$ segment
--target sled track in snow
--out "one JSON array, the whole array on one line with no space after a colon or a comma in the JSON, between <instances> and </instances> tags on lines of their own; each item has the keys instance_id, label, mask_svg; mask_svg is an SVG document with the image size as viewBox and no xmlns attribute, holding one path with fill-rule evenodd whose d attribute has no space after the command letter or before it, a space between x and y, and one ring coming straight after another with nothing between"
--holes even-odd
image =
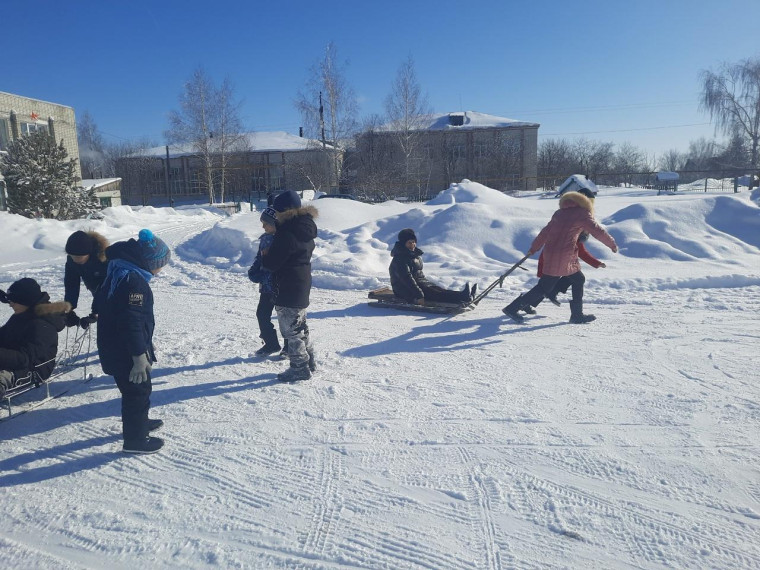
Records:
<instances>
[{"instance_id":1,"label":"sled track in snow","mask_svg":"<svg viewBox=\"0 0 760 570\"><path fill-rule=\"evenodd\" d=\"M484 474L476 467L476 463L470 452L465 447L460 447L458 451L468 472L471 485L477 497L477 502L479 509L479 520L482 525L483 531L485 562L485 568L497 570L502 569L500 553L496 543L496 530L493 518L491 506L490 491L487 483L484 479Z\"/></svg>"}]
</instances>

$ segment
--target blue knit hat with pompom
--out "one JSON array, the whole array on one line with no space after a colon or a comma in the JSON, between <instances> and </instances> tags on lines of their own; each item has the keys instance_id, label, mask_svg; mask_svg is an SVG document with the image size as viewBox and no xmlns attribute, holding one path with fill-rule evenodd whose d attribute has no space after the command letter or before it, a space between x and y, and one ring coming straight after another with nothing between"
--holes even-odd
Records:
<instances>
[{"instance_id":1,"label":"blue knit hat with pompom","mask_svg":"<svg viewBox=\"0 0 760 570\"><path fill-rule=\"evenodd\" d=\"M169 248L164 241L154 235L152 231L148 229L143 229L139 232L137 241L144 264L144 268L148 270L154 270L162 267L170 261L171 257L171 253Z\"/></svg>"}]
</instances>

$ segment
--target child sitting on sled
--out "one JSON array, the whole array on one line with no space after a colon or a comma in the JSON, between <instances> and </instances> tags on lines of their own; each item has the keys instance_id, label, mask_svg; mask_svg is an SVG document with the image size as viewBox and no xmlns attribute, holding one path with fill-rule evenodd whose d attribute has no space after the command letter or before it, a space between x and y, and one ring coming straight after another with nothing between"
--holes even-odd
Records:
<instances>
[{"instance_id":1,"label":"child sitting on sled","mask_svg":"<svg viewBox=\"0 0 760 570\"><path fill-rule=\"evenodd\" d=\"M426 301L460 304L468 304L477 295L477 284L471 288L468 282L462 291L458 291L445 289L428 281L423 272L422 251L417 248L417 238L413 229L407 228L399 232L397 241L391 251L392 260L389 267L390 278L394 295L412 304L425 305Z\"/></svg>"}]
</instances>

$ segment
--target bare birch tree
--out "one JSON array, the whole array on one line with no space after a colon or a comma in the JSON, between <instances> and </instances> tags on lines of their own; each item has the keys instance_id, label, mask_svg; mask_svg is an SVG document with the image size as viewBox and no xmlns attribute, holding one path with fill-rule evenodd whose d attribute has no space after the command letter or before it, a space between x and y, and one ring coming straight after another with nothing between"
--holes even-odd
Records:
<instances>
[{"instance_id":1,"label":"bare birch tree","mask_svg":"<svg viewBox=\"0 0 760 570\"><path fill-rule=\"evenodd\" d=\"M323 151L328 155L334 183L339 186L341 180L343 147L349 141L356 130L357 122L358 104L353 90L348 83L345 74L347 63L340 64L337 59L337 49L331 41L326 47L323 58L312 67L304 90L299 92L295 105L301 115L307 136L321 141Z\"/></svg>"},{"instance_id":2,"label":"bare birch tree","mask_svg":"<svg viewBox=\"0 0 760 570\"><path fill-rule=\"evenodd\" d=\"M421 175L420 168L422 157L422 148L426 123L432 113L427 97L422 91L416 76L415 66L413 58L410 54L405 61L399 67L390 93L385 100L385 107L389 122L388 127L391 131L400 151L403 162L403 184L405 188L416 185L420 194Z\"/></svg>"},{"instance_id":3,"label":"bare birch tree","mask_svg":"<svg viewBox=\"0 0 760 570\"><path fill-rule=\"evenodd\" d=\"M242 103L235 99L233 86L229 80L225 79L220 87L215 93L215 120L217 127L213 135L213 141L212 150L217 157L220 174L220 201L225 202L225 189L227 178L227 174L231 158L236 153L242 152L248 148L248 140L245 136L240 118L240 107Z\"/></svg>"},{"instance_id":4,"label":"bare birch tree","mask_svg":"<svg viewBox=\"0 0 760 570\"><path fill-rule=\"evenodd\" d=\"M717 72L706 70L701 73L702 89L700 104L701 109L709 113L718 130L730 136L738 133L747 138L750 145L750 159L752 167L757 168L760 164L760 58L744 60L735 64L724 63Z\"/></svg>"},{"instance_id":5,"label":"bare birch tree","mask_svg":"<svg viewBox=\"0 0 760 570\"><path fill-rule=\"evenodd\" d=\"M165 134L169 144L189 144L202 160L204 172L204 184L208 191L209 203L215 203L215 171L218 165L221 174L220 181L221 200L224 201L224 181L229 155L243 139L239 110L240 103L235 101L233 87L227 79L218 90L204 70L199 67L193 73L179 97L180 110L169 112L169 128Z\"/></svg>"}]
</instances>

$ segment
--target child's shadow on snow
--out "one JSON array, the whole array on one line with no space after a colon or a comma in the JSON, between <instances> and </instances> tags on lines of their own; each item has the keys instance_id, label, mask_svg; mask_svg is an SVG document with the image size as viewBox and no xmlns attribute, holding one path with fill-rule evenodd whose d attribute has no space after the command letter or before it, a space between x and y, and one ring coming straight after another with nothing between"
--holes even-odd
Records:
<instances>
[{"instance_id":1,"label":"child's shadow on snow","mask_svg":"<svg viewBox=\"0 0 760 570\"><path fill-rule=\"evenodd\" d=\"M95 469L123 457L120 453L109 451L95 453L85 451L93 448L116 444L121 438L117 436L100 436L91 438L74 441L44 450L37 450L13 456L0 461L0 487L6 487L32 484L91 469ZM25 466L38 464L40 461L46 464L30 468ZM13 474L9 471L18 471Z\"/></svg>"},{"instance_id":2,"label":"child's shadow on snow","mask_svg":"<svg viewBox=\"0 0 760 570\"><path fill-rule=\"evenodd\" d=\"M522 333L565 325L565 323L556 323L528 326L515 324L508 320L491 317L477 320L457 320L456 315L442 320L438 320L432 324L415 327L410 331L393 338L349 349L340 353L345 356L362 358L392 353L439 352L484 347L501 341L487 338L499 335ZM440 319L441 315L424 315L423 319L435 318ZM507 323L512 326L506 330L501 327Z\"/></svg>"},{"instance_id":3,"label":"child's shadow on snow","mask_svg":"<svg viewBox=\"0 0 760 570\"><path fill-rule=\"evenodd\" d=\"M63 425L72 423L72 417L82 422L98 418L113 417L115 422L119 422L120 414L121 397L115 384L111 384L114 397L105 401L84 403L78 406L66 406L59 408L42 407L13 420L2 434L10 439L54 430ZM192 385L183 385L165 381L154 384L154 390L151 396L151 409L166 405L197 398L218 396L246 390L258 389L281 384L271 372L239 379L208 382ZM109 379L107 375L96 380Z\"/></svg>"},{"instance_id":4,"label":"child's shadow on snow","mask_svg":"<svg viewBox=\"0 0 760 570\"><path fill-rule=\"evenodd\" d=\"M396 337L356 347L343 351L342 356L363 358L392 353L438 352L483 347L500 341L487 338L499 334L500 322L492 318L466 321L454 319L440 320L440 315L434 315L439 318L433 323L415 327L411 330ZM426 320L430 318L421 317Z\"/></svg>"},{"instance_id":5,"label":"child's shadow on snow","mask_svg":"<svg viewBox=\"0 0 760 570\"><path fill-rule=\"evenodd\" d=\"M186 386L182 385L171 388L154 391L151 397L151 406L154 407L202 397L225 395L245 390L258 389L281 384L272 373L264 373L256 376L216 382L208 382Z\"/></svg>"}]
</instances>

